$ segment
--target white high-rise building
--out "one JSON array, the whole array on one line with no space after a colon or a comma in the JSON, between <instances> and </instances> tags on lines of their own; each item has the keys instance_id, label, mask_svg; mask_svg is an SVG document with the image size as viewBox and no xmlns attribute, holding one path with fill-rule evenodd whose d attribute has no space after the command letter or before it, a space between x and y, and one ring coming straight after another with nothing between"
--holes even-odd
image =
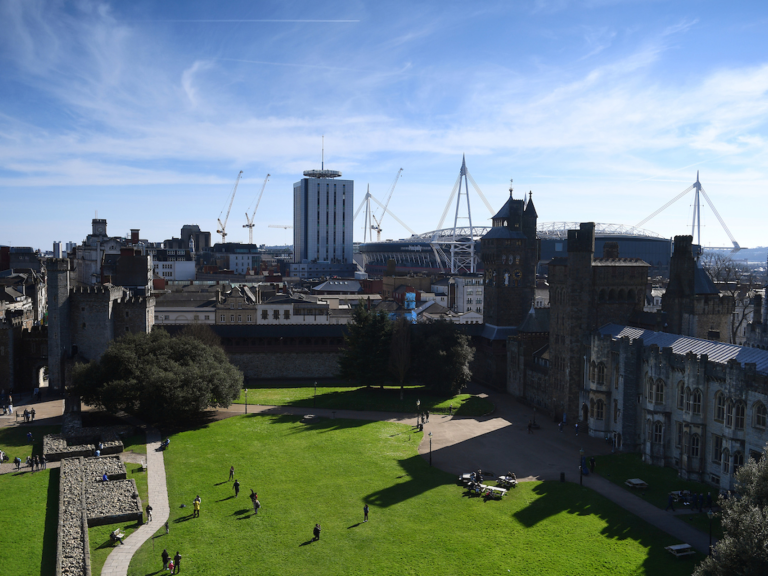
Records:
<instances>
[{"instance_id":1,"label":"white high-rise building","mask_svg":"<svg viewBox=\"0 0 768 576\"><path fill-rule=\"evenodd\" d=\"M294 184L294 262L291 266L291 275L306 278L325 276L348 276L354 273L355 268L352 253L354 181L341 179L341 172L324 169L304 171L304 178Z\"/></svg>"}]
</instances>

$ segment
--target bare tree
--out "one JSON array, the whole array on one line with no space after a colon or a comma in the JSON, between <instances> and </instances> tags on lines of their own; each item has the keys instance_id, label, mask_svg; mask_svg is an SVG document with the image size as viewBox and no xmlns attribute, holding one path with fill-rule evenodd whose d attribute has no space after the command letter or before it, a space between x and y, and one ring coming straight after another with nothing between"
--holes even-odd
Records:
<instances>
[{"instance_id":1,"label":"bare tree","mask_svg":"<svg viewBox=\"0 0 768 576\"><path fill-rule=\"evenodd\" d=\"M705 252L701 259L701 263L716 284L721 293L727 294L733 298L735 307L729 327L729 343L738 344L738 336L741 328L749 322L753 311L754 285L755 278L750 268L743 263L735 261L730 255L717 252Z\"/></svg>"},{"instance_id":2,"label":"bare tree","mask_svg":"<svg viewBox=\"0 0 768 576\"><path fill-rule=\"evenodd\" d=\"M411 324L405 317L401 317L394 323L391 342L389 366L389 370L401 385L400 396L400 400L403 400L404 392L404 383L409 371L411 360Z\"/></svg>"}]
</instances>

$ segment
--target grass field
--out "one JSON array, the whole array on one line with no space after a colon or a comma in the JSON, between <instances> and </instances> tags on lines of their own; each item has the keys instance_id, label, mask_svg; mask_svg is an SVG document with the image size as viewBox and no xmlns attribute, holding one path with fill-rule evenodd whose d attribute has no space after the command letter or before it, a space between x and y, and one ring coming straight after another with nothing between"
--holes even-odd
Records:
<instances>
[{"instance_id":1,"label":"grass field","mask_svg":"<svg viewBox=\"0 0 768 576\"><path fill-rule=\"evenodd\" d=\"M111 542L110 533L119 527L126 537L139 528L140 524L133 522L124 524L113 524L89 528L89 537L91 569L93 575L99 575L104 564L111 551L120 544ZM142 470L140 464L126 463L127 477L135 480L138 492L142 502L142 506L146 507L148 494L147 481L147 472ZM133 444L132 448L135 452L140 445Z\"/></svg>"},{"instance_id":2,"label":"grass field","mask_svg":"<svg viewBox=\"0 0 768 576\"><path fill-rule=\"evenodd\" d=\"M161 574L160 554L165 547L171 555L181 551L183 573L211 576L235 574L328 575L376 574L467 574L565 575L689 575L696 559L672 559L663 547L677 542L592 491L569 483L524 483L501 502L466 497L451 475L430 467L416 452L421 436L398 424L335 419L305 426L295 417L250 415L231 418L195 431L177 433L165 457L171 512L171 533L167 537L162 529L135 556L128 572L131 576ZM230 465L234 465L243 490L237 499L227 478ZM257 491L263 506L258 516L253 515L248 494L251 488ZM201 518L192 518L192 501L198 493L202 499ZM322 523L322 540L311 542L314 523ZM371 508L369 523L362 523L362 506L367 502Z\"/></svg>"},{"instance_id":3,"label":"grass field","mask_svg":"<svg viewBox=\"0 0 768 576\"><path fill-rule=\"evenodd\" d=\"M273 382L267 388L248 388L248 403L253 404L306 407L346 410L398 412L415 413L417 398L420 402L420 410L438 414L448 414L450 405L453 404L453 414L460 416L480 416L493 410L493 405L488 399L466 394L461 394L447 398L430 394L423 386L405 386L404 400L400 401L400 386L385 386L384 389L360 387L355 385L342 385L335 383L318 384L315 404L315 388L305 382L278 384ZM241 392L240 398L234 403L245 404L245 393Z\"/></svg>"},{"instance_id":4,"label":"grass field","mask_svg":"<svg viewBox=\"0 0 768 576\"><path fill-rule=\"evenodd\" d=\"M29 426L23 425L0 428L0 449L8 454L10 463L17 456L24 462L29 455L42 455L42 444L43 436L60 432L61 426ZM30 431L33 436L33 442L31 445L26 437Z\"/></svg>"},{"instance_id":5,"label":"grass field","mask_svg":"<svg viewBox=\"0 0 768 576\"><path fill-rule=\"evenodd\" d=\"M54 574L55 567L57 535L59 470L53 469L30 472L23 470L19 473L8 473L0 476L0 515L2 515L2 524L0 528L0 549L3 565L2 573L31 575L36 574Z\"/></svg>"},{"instance_id":6,"label":"grass field","mask_svg":"<svg viewBox=\"0 0 768 576\"><path fill-rule=\"evenodd\" d=\"M644 463L640 454L630 453L626 454L616 454L596 457L596 471L607 479L662 509L667 507L668 492L680 490L689 490L694 493L712 494L713 503L717 501L718 490L707 484L679 479L677 470L667 467L656 466ZM705 501L704 513L697 513L679 516L685 521L703 532L709 533L709 519L706 514L707 510ZM629 478L640 478L648 484L648 488L643 491L632 490L623 483ZM721 539L723 534L719 514L713 518L712 529L713 538ZM681 504L675 504L675 509L682 509L687 508Z\"/></svg>"}]
</instances>

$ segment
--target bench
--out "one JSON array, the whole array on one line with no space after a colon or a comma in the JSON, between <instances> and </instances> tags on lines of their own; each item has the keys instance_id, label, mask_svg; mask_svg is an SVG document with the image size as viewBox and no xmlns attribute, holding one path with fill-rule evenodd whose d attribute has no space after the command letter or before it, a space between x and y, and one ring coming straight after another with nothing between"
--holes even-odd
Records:
<instances>
[{"instance_id":1,"label":"bench","mask_svg":"<svg viewBox=\"0 0 768 576\"><path fill-rule=\"evenodd\" d=\"M505 488L494 487L482 484L481 483L480 487L483 492L485 492L494 498L501 498L507 494L508 490L504 489Z\"/></svg>"},{"instance_id":2,"label":"bench","mask_svg":"<svg viewBox=\"0 0 768 576\"><path fill-rule=\"evenodd\" d=\"M648 487L647 483L646 483L640 479L636 478L634 479L630 479L625 482L625 484L631 488L635 489L638 488L646 489Z\"/></svg>"},{"instance_id":3,"label":"bench","mask_svg":"<svg viewBox=\"0 0 768 576\"><path fill-rule=\"evenodd\" d=\"M665 547L665 549L676 557L680 557L696 553L694 549L688 544L679 544Z\"/></svg>"}]
</instances>

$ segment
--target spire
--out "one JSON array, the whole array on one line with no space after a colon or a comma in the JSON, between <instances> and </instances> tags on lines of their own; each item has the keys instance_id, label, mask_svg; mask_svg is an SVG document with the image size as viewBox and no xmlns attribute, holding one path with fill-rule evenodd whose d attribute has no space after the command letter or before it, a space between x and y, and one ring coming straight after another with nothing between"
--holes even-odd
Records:
<instances>
[{"instance_id":1,"label":"spire","mask_svg":"<svg viewBox=\"0 0 768 576\"><path fill-rule=\"evenodd\" d=\"M524 213L527 216L531 216L538 217L535 207L532 201L532 191L529 191L529 198L525 208Z\"/></svg>"},{"instance_id":2,"label":"spire","mask_svg":"<svg viewBox=\"0 0 768 576\"><path fill-rule=\"evenodd\" d=\"M514 197L513 196L513 179L510 179L510 187L509 185L510 198Z\"/></svg>"}]
</instances>

